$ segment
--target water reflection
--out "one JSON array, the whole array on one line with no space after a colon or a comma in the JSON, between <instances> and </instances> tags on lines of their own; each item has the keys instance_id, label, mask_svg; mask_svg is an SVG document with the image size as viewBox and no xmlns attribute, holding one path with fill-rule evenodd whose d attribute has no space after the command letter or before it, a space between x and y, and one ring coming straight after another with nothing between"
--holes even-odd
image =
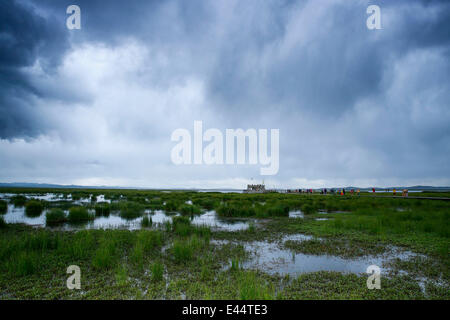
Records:
<instances>
[{"instance_id":1,"label":"water reflection","mask_svg":"<svg viewBox=\"0 0 450 320\"><path fill-rule=\"evenodd\" d=\"M302 211L301 210L298 210L294 211L290 211L289 214L289 218L304 218L304 215Z\"/></svg>"},{"instance_id":2,"label":"water reflection","mask_svg":"<svg viewBox=\"0 0 450 320\"><path fill-rule=\"evenodd\" d=\"M332 271L348 273L365 273L368 266L375 264L376 265L387 269L387 262L393 258L408 259L415 254L409 251L403 251L398 248L392 248L389 252L382 255L368 255L356 258L343 258L331 255L318 255L298 253L292 250L282 247L281 244L288 240L299 241L311 240L313 237L299 234L285 236L281 240L281 242L258 241L244 242L237 242L243 245L245 249L251 253L250 258L240 265L245 269L255 269L272 274L276 274L296 276L302 273L321 271ZM223 245L230 242L225 240L213 240L214 243Z\"/></svg>"},{"instance_id":3,"label":"water reflection","mask_svg":"<svg viewBox=\"0 0 450 320\"><path fill-rule=\"evenodd\" d=\"M116 228L132 230L141 228L142 217L127 219L120 217L120 212L112 212L107 216L97 215L94 220L75 223L62 223L47 225L50 229L66 230L89 229L111 229ZM248 228L250 221L256 220L232 218L220 218L215 211L204 211L199 215L191 216L190 218L193 225L205 225L217 230L233 231L244 230ZM46 219L45 215L48 210L44 210L38 217L30 217L26 215L24 207L16 207L12 204L8 204L8 210L4 217L6 223L21 223L44 227L46 226ZM68 214L68 208L73 205L82 205L90 202L90 198L83 198L73 201L66 199L71 199L71 197L64 199L61 195L50 193L45 195L29 194L25 195L29 199L36 199L55 202L58 201L58 207L63 208L67 217ZM166 212L162 210L145 210L145 214L150 217L154 226L172 221L172 217L181 214L174 212ZM95 199L99 202L106 202L111 203L110 199L105 199L104 195L100 195ZM0 198L8 199L15 194L8 194L2 193ZM89 210L91 214L95 214L93 210Z\"/></svg>"},{"instance_id":4,"label":"water reflection","mask_svg":"<svg viewBox=\"0 0 450 320\"><path fill-rule=\"evenodd\" d=\"M249 227L249 222L251 221L255 222L256 220L243 219L231 218L223 218L219 217L215 211L211 210L200 215L192 217L191 223L195 225L205 225L217 229L229 231L235 231L244 230Z\"/></svg>"}]
</instances>

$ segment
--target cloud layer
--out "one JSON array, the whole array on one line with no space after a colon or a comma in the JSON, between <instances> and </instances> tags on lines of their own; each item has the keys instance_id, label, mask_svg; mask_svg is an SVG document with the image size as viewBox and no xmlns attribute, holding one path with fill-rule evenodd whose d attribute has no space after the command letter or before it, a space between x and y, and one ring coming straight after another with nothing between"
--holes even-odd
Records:
<instances>
[{"instance_id":1,"label":"cloud layer","mask_svg":"<svg viewBox=\"0 0 450 320\"><path fill-rule=\"evenodd\" d=\"M271 187L313 187L346 185L381 186L412 184L450 185L450 37L450 4L445 1L375 1L381 8L382 30L368 30L366 8L372 1L325 0L319 1L128 1L76 1L81 8L82 30L69 30L64 26L70 1L32 0L14 0L0 3L0 181L17 181L153 187L243 187L252 178L265 181ZM280 129L280 170L276 176L260 177L258 166L176 166L170 161L171 133L178 128L193 129L193 120L202 120L205 128L233 128Z\"/></svg>"}]
</instances>

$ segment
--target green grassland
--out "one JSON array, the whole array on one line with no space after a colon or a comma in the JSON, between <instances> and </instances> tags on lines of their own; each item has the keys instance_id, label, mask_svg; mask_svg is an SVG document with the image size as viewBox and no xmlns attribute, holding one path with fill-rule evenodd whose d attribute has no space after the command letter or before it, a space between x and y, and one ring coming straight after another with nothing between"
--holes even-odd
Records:
<instances>
[{"instance_id":1,"label":"green grassland","mask_svg":"<svg viewBox=\"0 0 450 320\"><path fill-rule=\"evenodd\" d=\"M90 230L68 231L46 228L34 228L25 225L4 223L0 212L0 299L334 299L450 299L450 267L449 251L450 219L450 201L371 197L266 193L262 194L208 193L180 191L165 192L141 190L59 189L10 189L2 191L24 194L44 194L48 192L63 194L63 200L54 202L33 200L25 201L19 197L11 200L25 206L31 215L37 215L45 209L52 222L85 220L107 215L116 209L123 218L144 217L141 230ZM250 255L242 244L257 240L276 241L289 234L302 234L314 236L309 241L285 241L282 246L294 252L316 255L330 255L347 258L383 253L393 246L419 254L408 260L395 259L390 262L391 273L382 279L382 290L368 290L366 286L367 275L320 271L301 274L295 277L268 273L261 270L243 268L242 264ZM253 218L259 222L244 230L231 232L213 230L207 227L191 225L189 217L204 210L216 210L221 217ZM159 225L153 223L145 210L162 210L181 213L172 222ZM69 290L66 286L68 265L78 265L81 270L81 290ZM88 198L93 201L77 206L67 200L71 194L72 200ZM103 195L111 201L111 205L95 203L96 195ZM289 211L302 210L304 218L289 218ZM315 220L327 216L325 221ZM439 197L450 197L449 193ZM422 283L416 279L426 279Z\"/></svg>"}]
</instances>

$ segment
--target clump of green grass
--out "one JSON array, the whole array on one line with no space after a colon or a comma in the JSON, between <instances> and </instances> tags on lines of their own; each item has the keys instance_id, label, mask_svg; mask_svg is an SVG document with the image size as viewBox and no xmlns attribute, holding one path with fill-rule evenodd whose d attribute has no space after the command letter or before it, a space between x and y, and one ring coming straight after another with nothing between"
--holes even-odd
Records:
<instances>
[{"instance_id":1,"label":"clump of green grass","mask_svg":"<svg viewBox=\"0 0 450 320\"><path fill-rule=\"evenodd\" d=\"M80 207L73 207L69 209L68 220L70 222L77 222L90 220L94 219L93 215L91 215L85 207L84 207L78 206Z\"/></svg>"},{"instance_id":2,"label":"clump of green grass","mask_svg":"<svg viewBox=\"0 0 450 320\"><path fill-rule=\"evenodd\" d=\"M180 262L184 263L192 259L194 255L194 252L198 251L199 249L203 248L207 245L207 241L201 239L195 235L186 240L175 240L172 248L173 254L176 262L180 263Z\"/></svg>"},{"instance_id":3,"label":"clump of green grass","mask_svg":"<svg viewBox=\"0 0 450 320\"><path fill-rule=\"evenodd\" d=\"M152 280L156 282L162 281L163 279L164 268L163 264L159 262L155 262L151 267L151 272Z\"/></svg>"},{"instance_id":4,"label":"clump of green grass","mask_svg":"<svg viewBox=\"0 0 450 320\"><path fill-rule=\"evenodd\" d=\"M190 245L190 244L185 241L175 240L173 246L173 251L174 257L176 262L185 262L191 260L191 259L193 255L193 249Z\"/></svg>"},{"instance_id":5,"label":"clump of green grass","mask_svg":"<svg viewBox=\"0 0 450 320\"><path fill-rule=\"evenodd\" d=\"M230 270L233 271L237 271L241 268L240 267L239 259L235 258L232 258L231 261L231 265Z\"/></svg>"},{"instance_id":6,"label":"clump of green grass","mask_svg":"<svg viewBox=\"0 0 450 320\"><path fill-rule=\"evenodd\" d=\"M7 212L8 206L7 202L3 200L0 200L0 214L5 214Z\"/></svg>"},{"instance_id":7,"label":"clump of green grass","mask_svg":"<svg viewBox=\"0 0 450 320\"><path fill-rule=\"evenodd\" d=\"M199 214L201 211L199 207L195 205L186 204L182 204L178 209L182 215L188 215Z\"/></svg>"},{"instance_id":8,"label":"clump of green grass","mask_svg":"<svg viewBox=\"0 0 450 320\"><path fill-rule=\"evenodd\" d=\"M247 272L242 272L239 278L239 298L243 300L265 300L274 299L274 289L271 285L267 284L264 280L259 278L255 273L250 271L245 271Z\"/></svg>"},{"instance_id":9,"label":"clump of green grass","mask_svg":"<svg viewBox=\"0 0 450 320\"><path fill-rule=\"evenodd\" d=\"M59 208L54 208L52 209L46 213L46 223L49 224L59 223L62 222L67 221L67 219L63 210Z\"/></svg>"},{"instance_id":10,"label":"clump of green grass","mask_svg":"<svg viewBox=\"0 0 450 320\"><path fill-rule=\"evenodd\" d=\"M249 228L248 226L247 232L252 233L254 233L256 230L255 226L253 222L249 223Z\"/></svg>"},{"instance_id":11,"label":"clump of green grass","mask_svg":"<svg viewBox=\"0 0 450 320\"><path fill-rule=\"evenodd\" d=\"M17 249L33 250L42 251L56 249L59 244L59 237L50 231L46 230L42 230L42 231L35 233L30 234L26 234L24 238L21 239L21 246Z\"/></svg>"},{"instance_id":12,"label":"clump of green grass","mask_svg":"<svg viewBox=\"0 0 450 320\"><path fill-rule=\"evenodd\" d=\"M59 253L70 257L73 259L86 259L91 256L92 250L96 245L94 236L92 230L80 230L74 234L73 238L69 239L63 238L60 242L57 249Z\"/></svg>"},{"instance_id":13,"label":"clump of green grass","mask_svg":"<svg viewBox=\"0 0 450 320\"><path fill-rule=\"evenodd\" d=\"M31 275L38 271L40 264L40 256L38 253L31 251L32 252L24 251L20 251L20 252L11 257L7 264L7 267L10 272L18 276L24 276Z\"/></svg>"},{"instance_id":14,"label":"clump of green grass","mask_svg":"<svg viewBox=\"0 0 450 320\"><path fill-rule=\"evenodd\" d=\"M177 217L173 217L172 221L172 225L171 225L174 232L178 235L182 236L186 236L190 235L192 230L191 228L191 224L189 218L184 216L175 216Z\"/></svg>"},{"instance_id":15,"label":"clump of green grass","mask_svg":"<svg viewBox=\"0 0 450 320\"><path fill-rule=\"evenodd\" d=\"M130 255L130 261L136 266L140 269L142 269L144 265L144 249L142 244L138 242L133 248Z\"/></svg>"},{"instance_id":16,"label":"clump of green grass","mask_svg":"<svg viewBox=\"0 0 450 320\"><path fill-rule=\"evenodd\" d=\"M110 269L114 266L116 259L116 250L114 242L108 239L104 239L100 246L96 251L93 258L92 262L92 266L96 269L104 269L102 270Z\"/></svg>"},{"instance_id":17,"label":"clump of green grass","mask_svg":"<svg viewBox=\"0 0 450 320\"><path fill-rule=\"evenodd\" d=\"M209 242L209 239L211 235L211 231L210 227L205 225L200 225L202 226L192 226L192 232L196 235L202 238L206 241Z\"/></svg>"},{"instance_id":18,"label":"clump of green grass","mask_svg":"<svg viewBox=\"0 0 450 320\"><path fill-rule=\"evenodd\" d=\"M285 217L289 216L289 207L285 205L280 204L276 204L278 205L270 206L266 209L267 211L268 216L273 217Z\"/></svg>"},{"instance_id":19,"label":"clump of green grass","mask_svg":"<svg viewBox=\"0 0 450 320\"><path fill-rule=\"evenodd\" d=\"M217 213L221 216L228 217L241 217L256 216L256 211L254 207L244 203L226 202L218 207L217 209Z\"/></svg>"},{"instance_id":20,"label":"clump of green grass","mask_svg":"<svg viewBox=\"0 0 450 320\"><path fill-rule=\"evenodd\" d=\"M100 202L95 205L95 212L96 216L106 216L106 217L110 215L110 207L109 203L105 202Z\"/></svg>"},{"instance_id":21,"label":"clump of green grass","mask_svg":"<svg viewBox=\"0 0 450 320\"><path fill-rule=\"evenodd\" d=\"M36 200L31 200L26 203L25 210L26 215L30 217L36 217L40 216L43 210L43 206L41 202Z\"/></svg>"},{"instance_id":22,"label":"clump of green grass","mask_svg":"<svg viewBox=\"0 0 450 320\"><path fill-rule=\"evenodd\" d=\"M138 268L142 269L144 265L144 260L146 255L151 253L153 249L161 246L163 242L162 235L161 231L155 231L141 230L137 234L136 242L132 250L130 255L130 259Z\"/></svg>"},{"instance_id":23,"label":"clump of green grass","mask_svg":"<svg viewBox=\"0 0 450 320\"><path fill-rule=\"evenodd\" d=\"M149 251L153 249L161 246L163 242L162 233L159 231L142 230L137 232L137 243L140 243L143 247L144 251Z\"/></svg>"},{"instance_id":24,"label":"clump of green grass","mask_svg":"<svg viewBox=\"0 0 450 320\"><path fill-rule=\"evenodd\" d=\"M217 212L220 216L227 217L256 217L260 218L273 217L288 217L290 207L289 207L288 203L277 201L273 202L263 205L245 200L239 201L235 200L233 201L228 201L222 204L217 208Z\"/></svg>"},{"instance_id":25,"label":"clump of green grass","mask_svg":"<svg viewBox=\"0 0 450 320\"><path fill-rule=\"evenodd\" d=\"M147 215L145 216L144 216L141 222L141 226L145 228L147 227L151 227L153 222L152 223L152 218Z\"/></svg>"},{"instance_id":26,"label":"clump of green grass","mask_svg":"<svg viewBox=\"0 0 450 320\"><path fill-rule=\"evenodd\" d=\"M125 264L121 264L123 265L118 266L115 271L115 276L117 285L123 287L127 285L128 281L128 270L126 265Z\"/></svg>"},{"instance_id":27,"label":"clump of green grass","mask_svg":"<svg viewBox=\"0 0 450 320\"><path fill-rule=\"evenodd\" d=\"M312 214L316 212L316 210L313 205L309 204L310 203L305 203L307 204L302 205L301 210L303 213L303 214L307 215Z\"/></svg>"},{"instance_id":28,"label":"clump of green grass","mask_svg":"<svg viewBox=\"0 0 450 320\"><path fill-rule=\"evenodd\" d=\"M149 201L148 207L153 210L157 210L164 209L163 201L158 197L154 198Z\"/></svg>"},{"instance_id":29,"label":"clump of green grass","mask_svg":"<svg viewBox=\"0 0 450 320\"><path fill-rule=\"evenodd\" d=\"M215 208L217 206L218 202L217 200L208 198L200 198L196 199L193 199L193 203L207 210L211 210Z\"/></svg>"},{"instance_id":30,"label":"clump of green grass","mask_svg":"<svg viewBox=\"0 0 450 320\"><path fill-rule=\"evenodd\" d=\"M165 211L170 212L176 211L179 206L180 206L180 202L175 200L167 200L164 206Z\"/></svg>"},{"instance_id":31,"label":"clump of green grass","mask_svg":"<svg viewBox=\"0 0 450 320\"><path fill-rule=\"evenodd\" d=\"M13 205L17 207L21 207L24 206L27 201L27 198L25 196L21 195L16 195L12 197L11 198L10 200Z\"/></svg>"},{"instance_id":32,"label":"clump of green grass","mask_svg":"<svg viewBox=\"0 0 450 320\"><path fill-rule=\"evenodd\" d=\"M135 219L142 216L142 215L144 211L144 206L141 204L136 202L132 202L128 201L129 202L124 202L120 203L120 216L125 219Z\"/></svg>"},{"instance_id":33,"label":"clump of green grass","mask_svg":"<svg viewBox=\"0 0 450 320\"><path fill-rule=\"evenodd\" d=\"M7 225L3 217L4 216L0 216L0 228L6 228Z\"/></svg>"},{"instance_id":34,"label":"clump of green grass","mask_svg":"<svg viewBox=\"0 0 450 320\"><path fill-rule=\"evenodd\" d=\"M185 216L177 216L173 218L171 226L172 231L177 235L182 237L186 237L194 234L205 239L209 239L211 234L211 229L207 226L193 226L189 218Z\"/></svg>"}]
</instances>

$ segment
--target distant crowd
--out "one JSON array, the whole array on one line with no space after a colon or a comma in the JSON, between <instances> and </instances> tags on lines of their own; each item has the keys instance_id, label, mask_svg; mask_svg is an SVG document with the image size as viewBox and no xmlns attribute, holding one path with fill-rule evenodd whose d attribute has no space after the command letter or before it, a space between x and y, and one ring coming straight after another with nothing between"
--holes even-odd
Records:
<instances>
[{"instance_id":1,"label":"distant crowd","mask_svg":"<svg viewBox=\"0 0 450 320\"><path fill-rule=\"evenodd\" d=\"M340 195L344 196L348 191L350 195L360 195L361 191L360 189L353 189L347 190L344 188L340 189L336 189L332 188L331 189L323 188L324 189L320 189L320 194L327 195L327 194L336 195ZM285 192L290 193L312 194L316 192L312 189L289 189ZM403 189L402 192L402 196L407 198L408 194L408 189ZM394 187L392 190L393 195L395 196L397 195L397 191ZM386 189L380 191L385 192L389 193L391 189ZM372 188L372 193L375 194L376 190L375 188Z\"/></svg>"}]
</instances>

